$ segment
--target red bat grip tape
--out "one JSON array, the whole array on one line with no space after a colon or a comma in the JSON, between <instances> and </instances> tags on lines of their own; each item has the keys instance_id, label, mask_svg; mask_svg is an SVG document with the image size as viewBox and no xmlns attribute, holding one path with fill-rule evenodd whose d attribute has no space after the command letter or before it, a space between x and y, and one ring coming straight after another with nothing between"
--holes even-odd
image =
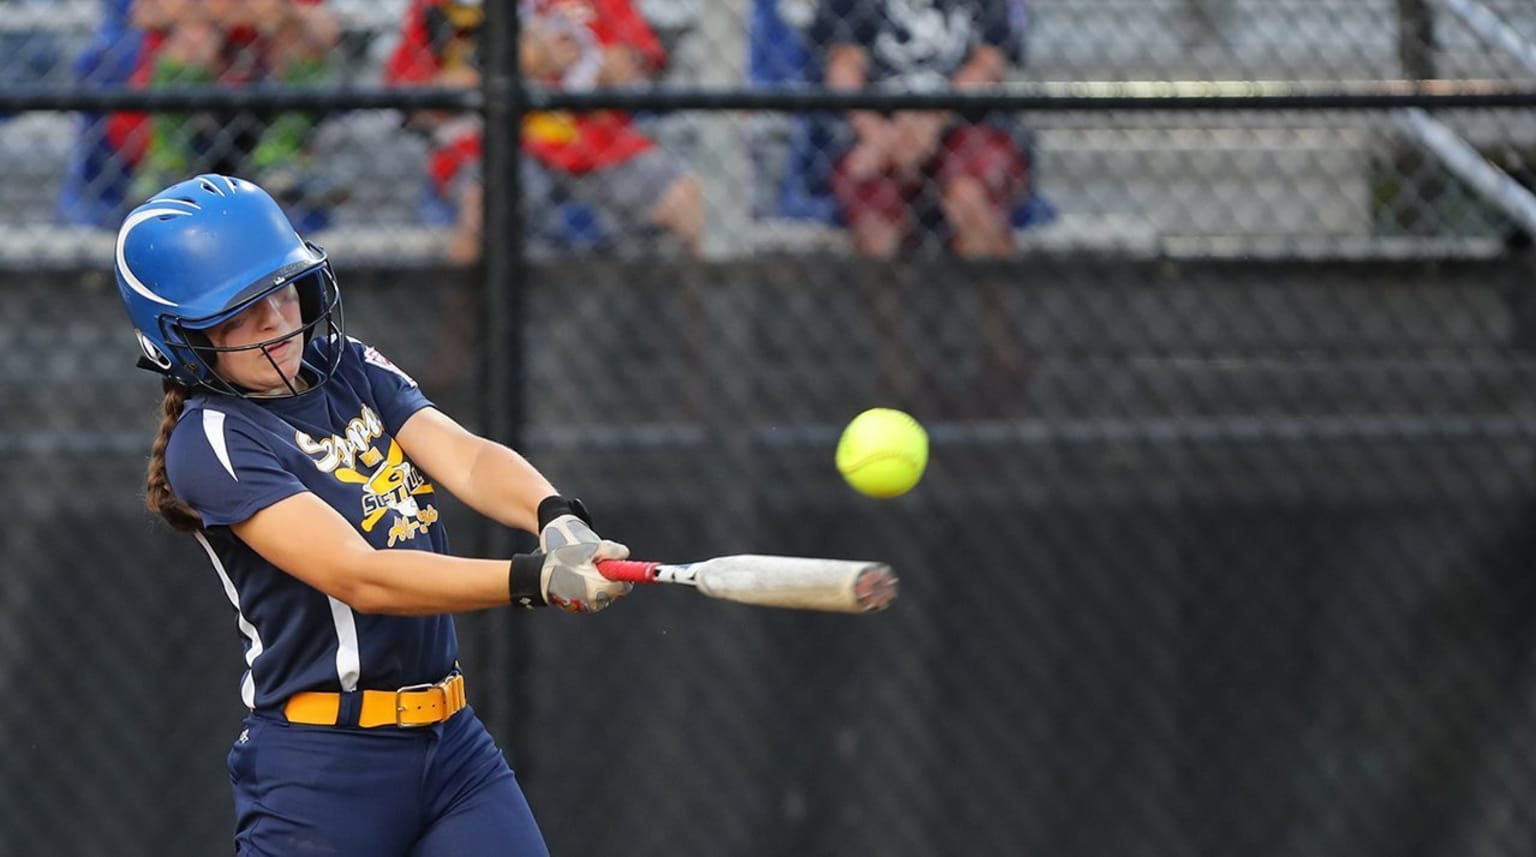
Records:
<instances>
[{"instance_id":1,"label":"red bat grip tape","mask_svg":"<svg viewBox=\"0 0 1536 857\"><path fill-rule=\"evenodd\" d=\"M599 560L597 564L599 571L608 579L616 581L635 583L647 583L654 582L656 577L655 570L661 563L631 560Z\"/></svg>"}]
</instances>

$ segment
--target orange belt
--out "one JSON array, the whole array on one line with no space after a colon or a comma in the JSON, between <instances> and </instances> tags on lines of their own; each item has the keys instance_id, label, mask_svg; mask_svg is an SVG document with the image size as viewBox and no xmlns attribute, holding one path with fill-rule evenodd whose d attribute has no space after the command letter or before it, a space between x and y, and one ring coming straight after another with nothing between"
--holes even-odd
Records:
<instances>
[{"instance_id":1,"label":"orange belt","mask_svg":"<svg viewBox=\"0 0 1536 857\"><path fill-rule=\"evenodd\" d=\"M467 705L462 673L455 673L435 684L412 685L393 691L364 690L357 725L364 728L395 726L404 728L424 726L445 721ZM289 722L312 725L336 725L340 714L342 694L327 692L302 692L292 696L285 705L284 714Z\"/></svg>"}]
</instances>

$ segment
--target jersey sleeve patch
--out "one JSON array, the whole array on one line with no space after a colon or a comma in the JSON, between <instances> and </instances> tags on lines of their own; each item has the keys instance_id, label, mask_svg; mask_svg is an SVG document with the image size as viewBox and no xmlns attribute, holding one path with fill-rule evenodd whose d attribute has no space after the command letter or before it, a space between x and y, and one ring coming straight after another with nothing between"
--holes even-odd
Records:
<instances>
[{"instance_id":1,"label":"jersey sleeve patch","mask_svg":"<svg viewBox=\"0 0 1536 857\"><path fill-rule=\"evenodd\" d=\"M395 434L414 413L432 405L413 378L394 364L377 349L354 339L350 344L361 356L367 386L372 396L376 410L391 435Z\"/></svg>"},{"instance_id":2,"label":"jersey sleeve patch","mask_svg":"<svg viewBox=\"0 0 1536 857\"><path fill-rule=\"evenodd\" d=\"M407 385L414 387L418 386L415 380L386 357L376 348L372 346L365 346L363 354L365 362L393 373L403 379Z\"/></svg>"}]
</instances>

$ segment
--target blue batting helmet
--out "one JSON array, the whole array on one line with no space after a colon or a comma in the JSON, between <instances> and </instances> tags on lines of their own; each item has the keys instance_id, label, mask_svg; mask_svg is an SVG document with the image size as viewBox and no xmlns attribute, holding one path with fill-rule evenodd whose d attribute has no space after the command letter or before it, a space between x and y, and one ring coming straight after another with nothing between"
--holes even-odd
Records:
<instances>
[{"instance_id":1,"label":"blue batting helmet","mask_svg":"<svg viewBox=\"0 0 1536 857\"><path fill-rule=\"evenodd\" d=\"M332 376L344 350L339 293L325 252L301 238L273 198L256 184L238 178L207 174L170 186L130 212L119 229L115 257L116 280L143 353L138 364L187 385L201 385L222 393L241 394L213 371L217 355L205 332L280 288L293 284L299 293L306 346L323 322L323 335L333 340L319 367L310 362L316 352L306 347L304 367L311 389Z\"/></svg>"}]
</instances>

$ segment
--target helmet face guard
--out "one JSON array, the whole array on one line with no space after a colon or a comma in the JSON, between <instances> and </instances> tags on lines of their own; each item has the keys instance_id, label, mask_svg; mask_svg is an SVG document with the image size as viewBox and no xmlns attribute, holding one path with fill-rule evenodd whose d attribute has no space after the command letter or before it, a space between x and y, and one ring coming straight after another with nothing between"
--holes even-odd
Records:
<instances>
[{"instance_id":1,"label":"helmet face guard","mask_svg":"<svg viewBox=\"0 0 1536 857\"><path fill-rule=\"evenodd\" d=\"M143 355L138 364L187 386L200 386L227 395L252 396L217 374L220 351L259 350L276 366L268 349L289 336L236 349L215 349L206 332L282 289L292 286L300 298L304 361L299 372L304 383L284 378L290 395L320 386L333 375L345 349L339 291L324 250L300 238L272 196L255 184L236 178L207 174L170 186L131 211L118 232L115 276ZM317 336L330 340L330 348L308 348Z\"/></svg>"},{"instance_id":2,"label":"helmet face guard","mask_svg":"<svg viewBox=\"0 0 1536 857\"><path fill-rule=\"evenodd\" d=\"M184 351L193 358L192 363L181 368L198 379L200 385L216 392L246 398L266 398L273 394L255 394L233 384L218 373L218 359L221 354L254 351L259 351L279 374L291 397L321 385L335 373L344 349L345 334L338 287L328 262L288 278L275 278L272 284L249 298L241 297L235 306L210 318L190 319L161 316L162 336L166 342L185 343ZM221 347L212 344L206 332L250 309L280 291L290 287L296 289L302 321L298 330L248 345ZM283 374L268 348L297 338L301 341L302 356L299 376L293 379ZM317 336L329 342L319 363L311 359L316 356L308 346Z\"/></svg>"}]
</instances>

